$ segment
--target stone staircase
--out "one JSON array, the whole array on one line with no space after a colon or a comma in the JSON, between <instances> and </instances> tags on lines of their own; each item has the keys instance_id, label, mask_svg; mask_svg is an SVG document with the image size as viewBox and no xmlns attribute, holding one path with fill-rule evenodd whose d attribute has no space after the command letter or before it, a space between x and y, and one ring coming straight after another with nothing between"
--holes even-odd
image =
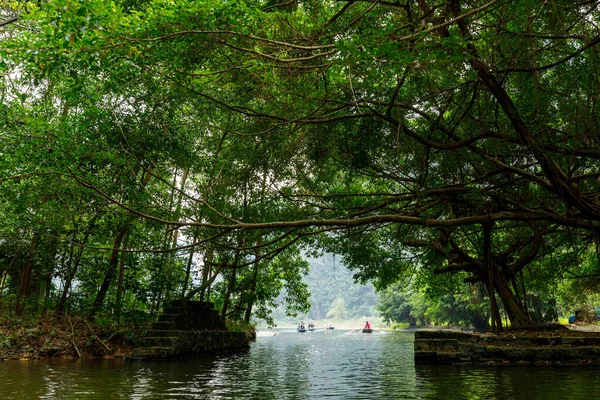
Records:
<instances>
[{"instance_id":1,"label":"stone staircase","mask_svg":"<svg viewBox=\"0 0 600 400\"><path fill-rule=\"evenodd\" d=\"M143 346L135 349L129 358L135 360L160 360L176 358L191 358L196 356L219 353L249 347L249 341L244 332L228 332L224 321L214 307L213 303L193 301L178 300L171 303L153 324L147 334L142 340Z\"/></svg>"}]
</instances>

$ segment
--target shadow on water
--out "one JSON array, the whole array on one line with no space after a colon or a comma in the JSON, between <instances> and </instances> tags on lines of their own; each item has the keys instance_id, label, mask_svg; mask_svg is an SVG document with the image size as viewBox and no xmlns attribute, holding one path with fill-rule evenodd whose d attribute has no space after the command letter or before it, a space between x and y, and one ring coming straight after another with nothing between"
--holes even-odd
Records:
<instances>
[{"instance_id":1,"label":"shadow on water","mask_svg":"<svg viewBox=\"0 0 600 400\"><path fill-rule=\"evenodd\" d=\"M413 334L408 332L366 334L341 330L298 333L292 330L279 330L276 335L259 335L249 350L243 353L185 361L161 362L128 362L120 360L86 360L10 361L0 363L0 399L294 399L305 399L316 397L347 399L558 399L595 398L600 392L599 367L489 367L415 366L413 360Z\"/></svg>"},{"instance_id":2,"label":"shadow on water","mask_svg":"<svg viewBox=\"0 0 600 400\"><path fill-rule=\"evenodd\" d=\"M417 366L416 371L418 378L417 387L423 399L520 399L590 399L600 397L600 381L597 377L600 372L600 368L589 366L479 366Z\"/></svg>"}]
</instances>

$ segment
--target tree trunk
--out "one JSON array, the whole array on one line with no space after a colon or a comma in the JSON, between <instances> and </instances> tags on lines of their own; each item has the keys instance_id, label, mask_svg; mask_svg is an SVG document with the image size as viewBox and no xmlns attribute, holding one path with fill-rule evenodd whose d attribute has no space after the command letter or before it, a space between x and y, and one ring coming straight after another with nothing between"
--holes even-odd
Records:
<instances>
[{"instance_id":1,"label":"tree trunk","mask_svg":"<svg viewBox=\"0 0 600 400\"><path fill-rule=\"evenodd\" d=\"M255 300L255 294L257 285L257 281L259 269L259 263L257 260L254 264L254 272L253 277L252 284L249 297L247 304L244 320L247 324L250 322L252 310ZM255 256L257 259L259 255L259 251L257 248L255 251ZM260 238L257 242L257 246L261 244Z\"/></svg>"},{"instance_id":2,"label":"tree trunk","mask_svg":"<svg viewBox=\"0 0 600 400\"><path fill-rule=\"evenodd\" d=\"M16 252L10 263L2 275L2 283L0 286L0 298L2 297L4 290L6 282L7 277L10 277L10 270L18 256L18 252Z\"/></svg>"},{"instance_id":3,"label":"tree trunk","mask_svg":"<svg viewBox=\"0 0 600 400\"><path fill-rule=\"evenodd\" d=\"M182 286L181 299L185 298L186 293L189 283L191 272L191 267L193 263L193 257L195 253L195 247L191 247L189 255L186 265L186 271L184 281ZM197 240L196 239L196 236L194 236L193 241Z\"/></svg>"},{"instance_id":4,"label":"tree trunk","mask_svg":"<svg viewBox=\"0 0 600 400\"><path fill-rule=\"evenodd\" d=\"M33 267L33 260L37 243L38 237L37 233L33 235L33 236L29 251L28 253L27 262L21 278L21 284L18 293L16 304L16 309L15 311L17 316L22 316L24 308L24 298L28 295L29 289Z\"/></svg>"},{"instance_id":5,"label":"tree trunk","mask_svg":"<svg viewBox=\"0 0 600 400\"><path fill-rule=\"evenodd\" d=\"M98 217L98 214L95 214L89 224L84 235L81 245L79 245L76 257L73 264L73 268L69 268L69 272L66 277L63 290L60 301L57 306L56 314L62 314L64 310L71 287L72 281L74 279L82 258L84 247L88 240L95 225L95 223Z\"/></svg>"},{"instance_id":6,"label":"tree trunk","mask_svg":"<svg viewBox=\"0 0 600 400\"><path fill-rule=\"evenodd\" d=\"M121 252L121 256L119 272L117 289L116 302L116 311L117 323L120 327L120 318L121 316L123 289L124 273L125 261L127 253L129 233L130 232L126 231L123 241L123 251Z\"/></svg>"},{"instance_id":7,"label":"tree trunk","mask_svg":"<svg viewBox=\"0 0 600 400\"><path fill-rule=\"evenodd\" d=\"M2 274L2 278L0 284L0 298L2 297L4 290L6 279L8 272L7 271L3 271Z\"/></svg>"},{"instance_id":8,"label":"tree trunk","mask_svg":"<svg viewBox=\"0 0 600 400\"><path fill-rule=\"evenodd\" d=\"M227 314L227 310L229 306L230 298L236 284L237 272L238 265L241 257L241 251L237 250L235 254L234 261L232 267L232 274L225 294L222 312L221 314L224 318ZM243 248L245 241L245 239L239 238L238 241L238 248Z\"/></svg>"},{"instance_id":9,"label":"tree trunk","mask_svg":"<svg viewBox=\"0 0 600 400\"><path fill-rule=\"evenodd\" d=\"M527 315L519 304L516 297L510 289L509 283L505 279L498 275L495 284L512 327L522 327L535 325Z\"/></svg>"},{"instance_id":10,"label":"tree trunk","mask_svg":"<svg viewBox=\"0 0 600 400\"><path fill-rule=\"evenodd\" d=\"M119 258L118 256L121 244L124 237L128 231L128 224L125 223L115 238L111 255L106 273L105 278L102 284L91 308L89 313L89 317L93 317L99 310L103 303L113 279L117 266Z\"/></svg>"},{"instance_id":11,"label":"tree trunk","mask_svg":"<svg viewBox=\"0 0 600 400\"><path fill-rule=\"evenodd\" d=\"M521 283L523 299L523 308L526 314L529 316L528 306L527 295L525 284L523 277L523 273L521 269L519 272L519 274Z\"/></svg>"},{"instance_id":12,"label":"tree trunk","mask_svg":"<svg viewBox=\"0 0 600 400\"><path fill-rule=\"evenodd\" d=\"M174 212L175 212L175 219L179 220L181 212L183 197L185 186L187 179L189 170L185 169L182 176ZM172 241L172 247L176 247L178 238L179 229L177 227L173 230ZM196 235L193 236L196 237Z\"/></svg>"},{"instance_id":13,"label":"tree trunk","mask_svg":"<svg viewBox=\"0 0 600 400\"><path fill-rule=\"evenodd\" d=\"M50 239L50 247L46 257L45 269L44 274L43 287L42 289L40 281L40 291L43 289L43 296L40 296L41 300L42 310L42 315L46 315L48 308L49 301L51 290L52 277L54 274L56 268L56 264L58 248L58 233Z\"/></svg>"},{"instance_id":14,"label":"tree trunk","mask_svg":"<svg viewBox=\"0 0 600 400\"><path fill-rule=\"evenodd\" d=\"M502 330L502 322L494 290L496 270L493 260L491 248L491 231L493 224L491 223L484 223L482 225L484 237L484 264L486 267L488 280L486 282L490 299L492 330L495 332Z\"/></svg>"},{"instance_id":15,"label":"tree trunk","mask_svg":"<svg viewBox=\"0 0 600 400\"><path fill-rule=\"evenodd\" d=\"M484 313L480 313L478 312L473 314L471 318L471 322L473 323L474 329L477 332L484 332L488 331L489 327L489 323L488 322L489 316Z\"/></svg>"},{"instance_id":16,"label":"tree trunk","mask_svg":"<svg viewBox=\"0 0 600 400\"><path fill-rule=\"evenodd\" d=\"M208 280L211 272L211 268L213 257L213 250L210 246L205 249L204 263L202 273L202 277L200 293L200 301L204 301L205 297L209 298L206 293L209 286Z\"/></svg>"},{"instance_id":17,"label":"tree trunk","mask_svg":"<svg viewBox=\"0 0 600 400\"><path fill-rule=\"evenodd\" d=\"M246 313L245 312L244 322L249 323L251 318L251 314L255 299L255 294L257 285L258 263L258 261L255 265L254 276L252 286L251 286L249 298L247 302Z\"/></svg>"},{"instance_id":18,"label":"tree trunk","mask_svg":"<svg viewBox=\"0 0 600 400\"><path fill-rule=\"evenodd\" d=\"M232 274L230 278L224 298L223 306L222 309L221 316L224 317L227 315L227 312L229 305L230 298L236 283L237 267L237 262L235 262L232 267Z\"/></svg>"}]
</instances>

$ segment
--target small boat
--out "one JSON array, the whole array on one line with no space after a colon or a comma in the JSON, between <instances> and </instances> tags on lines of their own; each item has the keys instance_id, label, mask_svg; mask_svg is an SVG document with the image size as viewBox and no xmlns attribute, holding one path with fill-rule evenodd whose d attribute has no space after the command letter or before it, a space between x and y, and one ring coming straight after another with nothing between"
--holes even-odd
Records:
<instances>
[{"instance_id":1,"label":"small boat","mask_svg":"<svg viewBox=\"0 0 600 400\"><path fill-rule=\"evenodd\" d=\"M308 330L311 331L315 331L315 329L316 329L314 324L308 324Z\"/></svg>"},{"instance_id":2,"label":"small boat","mask_svg":"<svg viewBox=\"0 0 600 400\"><path fill-rule=\"evenodd\" d=\"M302 333L305 332L306 332L306 328L302 327L298 327L297 330L297 331Z\"/></svg>"},{"instance_id":3,"label":"small boat","mask_svg":"<svg viewBox=\"0 0 600 400\"><path fill-rule=\"evenodd\" d=\"M370 328L363 328L362 332L365 333L372 333L373 330Z\"/></svg>"},{"instance_id":4,"label":"small boat","mask_svg":"<svg viewBox=\"0 0 600 400\"><path fill-rule=\"evenodd\" d=\"M334 326L332 325L330 325L326 328L332 330L334 329Z\"/></svg>"}]
</instances>

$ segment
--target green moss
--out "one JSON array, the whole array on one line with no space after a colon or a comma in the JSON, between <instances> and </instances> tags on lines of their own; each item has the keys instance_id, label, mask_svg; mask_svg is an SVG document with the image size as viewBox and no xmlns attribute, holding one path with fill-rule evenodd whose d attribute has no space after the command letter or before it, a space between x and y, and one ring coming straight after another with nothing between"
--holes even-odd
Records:
<instances>
[{"instance_id":1,"label":"green moss","mask_svg":"<svg viewBox=\"0 0 600 400\"><path fill-rule=\"evenodd\" d=\"M256 329L256 325L253 323L246 323L245 321L233 320L227 320L226 323L226 327L228 331L237 332L239 332L254 333Z\"/></svg>"}]
</instances>

